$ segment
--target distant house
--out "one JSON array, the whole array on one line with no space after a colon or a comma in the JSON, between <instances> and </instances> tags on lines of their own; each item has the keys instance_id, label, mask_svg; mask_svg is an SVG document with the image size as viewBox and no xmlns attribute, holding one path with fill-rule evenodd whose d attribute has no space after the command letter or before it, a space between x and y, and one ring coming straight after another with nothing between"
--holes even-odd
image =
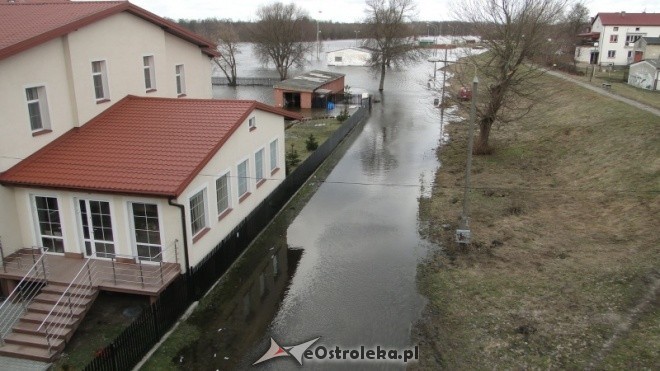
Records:
<instances>
[{"instance_id":1,"label":"distant house","mask_svg":"<svg viewBox=\"0 0 660 371\"><path fill-rule=\"evenodd\" d=\"M582 43L576 48L575 59L580 62L603 65L624 66L634 62L634 45L640 38L648 36L653 37L660 36L660 13L634 13L619 12L615 13L598 13L594 19L588 32L580 34L583 39Z\"/></svg>"},{"instance_id":2,"label":"distant house","mask_svg":"<svg viewBox=\"0 0 660 371\"><path fill-rule=\"evenodd\" d=\"M368 66L372 59L372 51L365 48L352 47L333 51L327 53L327 65L332 66Z\"/></svg>"},{"instance_id":3,"label":"distant house","mask_svg":"<svg viewBox=\"0 0 660 371\"><path fill-rule=\"evenodd\" d=\"M633 62L638 62L642 60L656 60L660 59L660 37L643 37L636 41L633 48L634 54L634 58Z\"/></svg>"},{"instance_id":4,"label":"distant house","mask_svg":"<svg viewBox=\"0 0 660 371\"><path fill-rule=\"evenodd\" d=\"M325 71L315 70L280 82L274 85L274 99L276 107L309 108L325 108L328 102L334 102L334 96L344 91L344 74Z\"/></svg>"},{"instance_id":5,"label":"distant house","mask_svg":"<svg viewBox=\"0 0 660 371\"><path fill-rule=\"evenodd\" d=\"M644 89L651 90L659 90L660 86L660 60L656 59L645 60L634 63L630 65L629 77L628 78L628 84Z\"/></svg>"}]
</instances>

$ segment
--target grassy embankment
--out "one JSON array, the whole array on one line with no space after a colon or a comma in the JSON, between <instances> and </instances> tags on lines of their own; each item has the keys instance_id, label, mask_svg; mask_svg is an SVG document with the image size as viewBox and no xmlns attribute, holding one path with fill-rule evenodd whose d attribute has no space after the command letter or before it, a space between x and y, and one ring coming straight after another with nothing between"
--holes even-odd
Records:
<instances>
[{"instance_id":1,"label":"grassy embankment","mask_svg":"<svg viewBox=\"0 0 660 371\"><path fill-rule=\"evenodd\" d=\"M420 200L420 217L422 233L443 247L419 267L418 279L421 290L431 299L423 319L416 328L416 341L420 344L422 359L413 369L508 369L535 368L660 369L660 302L650 294L660 279L660 196L660 118L548 75L542 79L546 86L537 93L544 98L530 117L494 130L491 137L496 152L489 156L476 156L473 161L472 191L470 195L473 244L461 250L452 241L461 210L466 150L466 126L459 123L447 125L452 141L437 151L442 165L438 172L432 198ZM616 341L606 345L614 336Z\"/></svg>"}]
</instances>

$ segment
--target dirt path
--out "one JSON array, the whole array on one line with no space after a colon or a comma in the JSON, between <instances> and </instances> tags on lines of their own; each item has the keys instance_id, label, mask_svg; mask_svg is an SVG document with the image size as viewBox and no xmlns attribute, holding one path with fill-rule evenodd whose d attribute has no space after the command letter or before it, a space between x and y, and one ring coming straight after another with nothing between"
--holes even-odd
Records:
<instances>
[{"instance_id":1,"label":"dirt path","mask_svg":"<svg viewBox=\"0 0 660 371\"><path fill-rule=\"evenodd\" d=\"M625 97L615 94L603 89L589 84L581 81L576 80L562 73L555 71L545 70L548 74L574 83L588 89L610 98L615 99L635 107L646 111L656 115L656 116L660 116L660 110L647 105Z\"/></svg>"}]
</instances>

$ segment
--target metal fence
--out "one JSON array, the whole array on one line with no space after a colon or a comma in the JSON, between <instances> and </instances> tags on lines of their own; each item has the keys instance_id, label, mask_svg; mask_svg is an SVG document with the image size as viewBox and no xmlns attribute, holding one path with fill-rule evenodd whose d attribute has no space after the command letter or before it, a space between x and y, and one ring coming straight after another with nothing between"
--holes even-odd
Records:
<instances>
[{"instance_id":1,"label":"metal fence","mask_svg":"<svg viewBox=\"0 0 660 371\"><path fill-rule=\"evenodd\" d=\"M272 86L277 83L281 81L281 79L277 77L237 77L236 81L237 85L248 86ZM223 76L212 76L212 85L229 85L227 78Z\"/></svg>"},{"instance_id":2,"label":"metal fence","mask_svg":"<svg viewBox=\"0 0 660 371\"><path fill-rule=\"evenodd\" d=\"M106 347L98 352L94 359L83 370L130 370L160 339L172 326L191 303L200 299L210 288L229 268L257 235L264 229L277 213L357 124L368 114L368 108L361 107L329 138L302 163L256 208L222 241L199 263L167 287L156 302L149 307Z\"/></svg>"}]
</instances>

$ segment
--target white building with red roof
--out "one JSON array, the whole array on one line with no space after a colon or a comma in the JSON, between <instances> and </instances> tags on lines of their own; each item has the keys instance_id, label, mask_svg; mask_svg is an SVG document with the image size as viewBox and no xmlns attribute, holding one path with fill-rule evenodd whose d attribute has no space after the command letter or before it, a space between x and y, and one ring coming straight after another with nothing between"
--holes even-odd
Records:
<instances>
[{"instance_id":1,"label":"white building with red roof","mask_svg":"<svg viewBox=\"0 0 660 371\"><path fill-rule=\"evenodd\" d=\"M623 66L628 65L634 61L635 42L642 37L660 37L660 13L637 13L617 12L615 13L598 13L594 18L589 32L581 34L584 39L583 45L577 47L575 57L576 61L607 66Z\"/></svg>"},{"instance_id":2,"label":"white building with red roof","mask_svg":"<svg viewBox=\"0 0 660 371\"><path fill-rule=\"evenodd\" d=\"M0 272L1 289L7 296L17 282L41 261L47 273L49 295L59 295L87 269L89 291L80 290L92 302L100 289L157 296L176 276L198 263L284 180L284 120L301 118L296 114L253 101L212 100L211 59L218 54L213 43L126 1L73 2L62 0L21 0L0 3L0 206L0 246L3 268ZM87 301L74 311L56 311L52 298L44 297L42 302L28 305L27 318L9 327L0 319L0 354L46 360L56 357L90 305ZM46 344L39 321L54 323L50 316L70 313L73 317L55 321L58 327Z\"/></svg>"}]
</instances>

